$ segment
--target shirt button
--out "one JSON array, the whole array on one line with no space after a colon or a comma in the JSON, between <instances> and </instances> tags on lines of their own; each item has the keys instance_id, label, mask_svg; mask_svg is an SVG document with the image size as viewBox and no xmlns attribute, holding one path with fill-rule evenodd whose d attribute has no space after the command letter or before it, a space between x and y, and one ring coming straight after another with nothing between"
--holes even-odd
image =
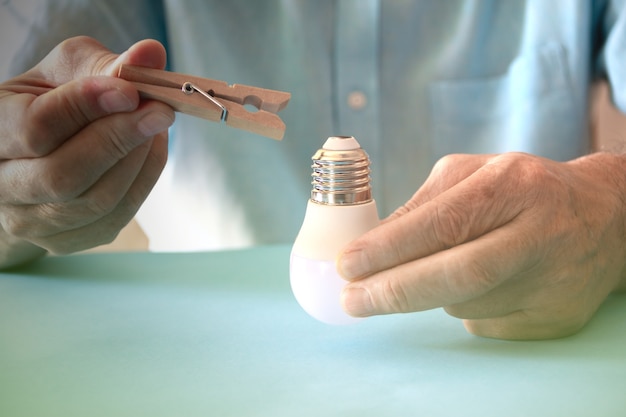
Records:
<instances>
[{"instance_id":1,"label":"shirt button","mask_svg":"<svg viewBox=\"0 0 626 417\"><path fill-rule=\"evenodd\" d=\"M367 104L367 96L361 91L356 90L349 93L347 97L347 103L349 107L353 110L360 110L364 108Z\"/></svg>"}]
</instances>

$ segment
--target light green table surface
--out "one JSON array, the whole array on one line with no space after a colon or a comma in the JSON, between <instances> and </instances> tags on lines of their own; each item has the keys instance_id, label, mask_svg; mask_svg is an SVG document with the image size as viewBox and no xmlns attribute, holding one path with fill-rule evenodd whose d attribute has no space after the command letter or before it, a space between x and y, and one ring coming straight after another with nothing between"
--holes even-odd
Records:
<instances>
[{"instance_id":1,"label":"light green table surface","mask_svg":"<svg viewBox=\"0 0 626 417\"><path fill-rule=\"evenodd\" d=\"M475 337L466 333L461 322L438 310L421 313L372 318L351 326L337 327L321 324L308 317L295 302L288 287L288 247L267 247L243 251L185 254L99 254L49 258L22 270L0 274L0 417L195 416L508 416L562 416L575 417L626 416L626 296L611 296L584 331L570 338L538 342L508 342Z\"/></svg>"}]
</instances>

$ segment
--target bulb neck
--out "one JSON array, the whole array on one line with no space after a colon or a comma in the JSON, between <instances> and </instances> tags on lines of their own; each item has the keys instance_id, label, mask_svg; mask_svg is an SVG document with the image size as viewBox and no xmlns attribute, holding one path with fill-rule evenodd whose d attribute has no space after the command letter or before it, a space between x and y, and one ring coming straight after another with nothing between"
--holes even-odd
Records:
<instances>
[{"instance_id":1,"label":"bulb neck","mask_svg":"<svg viewBox=\"0 0 626 417\"><path fill-rule=\"evenodd\" d=\"M349 205L362 204L372 201L370 170L370 162L368 154L364 151L353 137L347 136L335 136L329 138L321 149L312 156L313 163L311 200L317 203L329 205Z\"/></svg>"}]
</instances>

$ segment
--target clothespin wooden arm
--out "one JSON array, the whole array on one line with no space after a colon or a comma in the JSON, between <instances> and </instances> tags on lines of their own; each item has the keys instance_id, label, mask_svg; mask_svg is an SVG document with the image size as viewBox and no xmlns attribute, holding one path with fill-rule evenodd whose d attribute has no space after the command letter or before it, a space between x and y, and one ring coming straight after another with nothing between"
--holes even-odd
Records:
<instances>
[{"instance_id":1,"label":"clothespin wooden arm","mask_svg":"<svg viewBox=\"0 0 626 417\"><path fill-rule=\"evenodd\" d=\"M134 66L122 65L119 71L118 77L134 83L142 98L161 101L169 105L176 111L218 122L223 119L228 126L253 132L268 137L279 140L283 138L286 126L276 113L285 108L290 98L290 93L243 85L230 85L223 81L213 80L190 75ZM199 89L197 94L190 90L182 90L185 85ZM250 111L244 106L252 106L259 110Z\"/></svg>"}]
</instances>

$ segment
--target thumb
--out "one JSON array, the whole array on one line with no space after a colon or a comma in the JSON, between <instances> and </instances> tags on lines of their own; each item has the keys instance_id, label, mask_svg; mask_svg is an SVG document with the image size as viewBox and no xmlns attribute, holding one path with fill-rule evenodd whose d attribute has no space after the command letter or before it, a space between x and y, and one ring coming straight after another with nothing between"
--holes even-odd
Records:
<instances>
[{"instance_id":1,"label":"thumb","mask_svg":"<svg viewBox=\"0 0 626 417\"><path fill-rule=\"evenodd\" d=\"M150 39L137 42L126 51L120 55L108 66L104 69L104 75L110 75L117 76L119 68L122 64L139 66L157 69L164 69L167 61L165 48L160 42Z\"/></svg>"},{"instance_id":2,"label":"thumb","mask_svg":"<svg viewBox=\"0 0 626 417\"><path fill-rule=\"evenodd\" d=\"M164 69L166 62L166 51L162 44L154 40L141 40L119 55L112 52L95 39L83 35L65 40L53 49L34 69L40 79L53 88L79 78L102 75L109 76L116 76L119 68L123 64L128 64L160 69Z\"/></svg>"}]
</instances>

